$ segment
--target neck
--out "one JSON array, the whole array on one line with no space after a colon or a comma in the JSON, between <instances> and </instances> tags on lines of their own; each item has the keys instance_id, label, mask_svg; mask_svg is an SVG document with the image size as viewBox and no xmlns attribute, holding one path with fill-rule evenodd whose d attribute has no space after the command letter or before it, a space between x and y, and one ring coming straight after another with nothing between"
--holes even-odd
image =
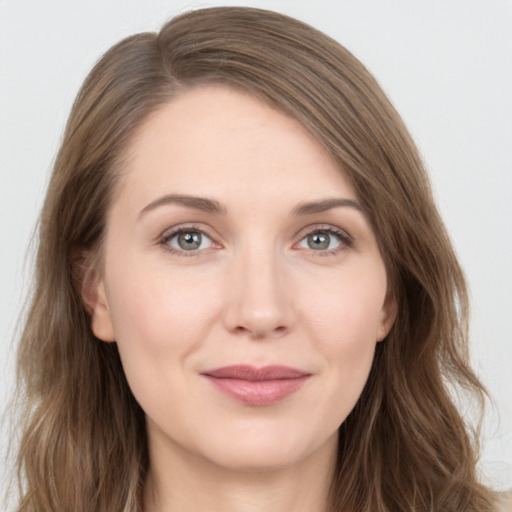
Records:
<instances>
[{"instance_id":1,"label":"neck","mask_svg":"<svg viewBox=\"0 0 512 512\"><path fill-rule=\"evenodd\" d=\"M199 510L207 512L258 512L270 510L274 512L328 512L329 508L328 496L335 465L337 442L334 437L311 455L295 463L283 468L259 469L254 471L220 467L179 447L163 455L163 451L150 443L150 451L151 463L144 491L144 512L195 512Z\"/></svg>"}]
</instances>

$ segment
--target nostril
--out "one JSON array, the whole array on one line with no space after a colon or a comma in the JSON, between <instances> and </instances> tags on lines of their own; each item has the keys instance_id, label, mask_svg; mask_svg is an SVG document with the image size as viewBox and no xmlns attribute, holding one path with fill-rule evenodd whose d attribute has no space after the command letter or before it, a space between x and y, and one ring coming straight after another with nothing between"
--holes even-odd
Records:
<instances>
[{"instance_id":1,"label":"nostril","mask_svg":"<svg viewBox=\"0 0 512 512\"><path fill-rule=\"evenodd\" d=\"M240 326L235 327L234 332L238 334L245 335L249 334L251 337L260 338L264 338L268 336L272 337L272 336L277 334L280 335L284 334L287 330L287 327L283 325L278 326L274 328L266 329L268 328L260 328L256 327L252 329L242 325L238 325Z\"/></svg>"}]
</instances>

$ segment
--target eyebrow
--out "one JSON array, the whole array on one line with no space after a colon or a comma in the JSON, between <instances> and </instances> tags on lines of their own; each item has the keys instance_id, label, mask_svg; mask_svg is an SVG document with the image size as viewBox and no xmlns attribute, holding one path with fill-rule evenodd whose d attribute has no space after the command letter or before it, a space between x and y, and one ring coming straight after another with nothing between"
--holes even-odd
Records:
<instances>
[{"instance_id":1,"label":"eyebrow","mask_svg":"<svg viewBox=\"0 0 512 512\"><path fill-rule=\"evenodd\" d=\"M293 210L292 215L297 216L321 213L339 207L348 207L353 208L363 213L365 212L358 202L354 200L343 198L329 198L321 200L301 203Z\"/></svg>"},{"instance_id":2,"label":"eyebrow","mask_svg":"<svg viewBox=\"0 0 512 512\"><path fill-rule=\"evenodd\" d=\"M209 213L220 213L225 214L227 209L217 201L212 199L187 195L175 194L167 194L153 201L143 208L139 214L139 218L143 216L144 214L161 206L175 204L202 211Z\"/></svg>"},{"instance_id":3,"label":"eyebrow","mask_svg":"<svg viewBox=\"0 0 512 512\"><path fill-rule=\"evenodd\" d=\"M143 208L139 214L139 218L148 212L162 206L167 205L175 204L209 213L227 214L227 209L216 200L208 198L178 194L167 194L153 201ZM321 200L301 203L291 212L293 216L309 215L323 212L340 207L349 207L357 210L363 212L362 207L354 200L342 198L329 198Z\"/></svg>"}]
</instances>

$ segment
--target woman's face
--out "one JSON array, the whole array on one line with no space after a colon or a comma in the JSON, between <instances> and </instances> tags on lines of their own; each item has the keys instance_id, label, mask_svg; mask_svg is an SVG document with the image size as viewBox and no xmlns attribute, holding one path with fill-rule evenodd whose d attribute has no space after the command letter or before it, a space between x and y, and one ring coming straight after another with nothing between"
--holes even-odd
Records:
<instances>
[{"instance_id":1,"label":"woman's face","mask_svg":"<svg viewBox=\"0 0 512 512\"><path fill-rule=\"evenodd\" d=\"M150 445L168 452L178 451L221 466L239 469L277 468L293 464L327 447L335 451L337 429L355 405L367 380L377 342L386 335L394 319L394 303L387 293L386 273L373 231L358 204L354 191L325 150L295 121L246 94L218 86L205 86L188 91L153 114L136 135L107 222L102 265L86 292L95 335L106 342L116 340L129 385L147 416Z\"/></svg>"}]
</instances>

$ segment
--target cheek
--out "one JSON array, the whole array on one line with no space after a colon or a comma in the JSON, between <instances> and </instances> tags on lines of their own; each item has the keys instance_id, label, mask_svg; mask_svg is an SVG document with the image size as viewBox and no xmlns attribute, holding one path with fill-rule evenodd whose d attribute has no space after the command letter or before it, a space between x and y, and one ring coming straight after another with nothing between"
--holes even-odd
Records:
<instances>
[{"instance_id":1,"label":"cheek","mask_svg":"<svg viewBox=\"0 0 512 512\"><path fill-rule=\"evenodd\" d=\"M147 266L131 264L129 273L118 267L110 274L109 300L115 332L119 343L135 343L155 351L183 348L200 341L202 335L209 326L216 312L216 306L218 302L212 293L205 293L205 290L214 289L213 276L204 275L201 283L189 272L181 270L177 271L171 267L164 271Z\"/></svg>"},{"instance_id":2,"label":"cheek","mask_svg":"<svg viewBox=\"0 0 512 512\"><path fill-rule=\"evenodd\" d=\"M310 330L310 336L323 344L326 350L331 350L335 352L345 346L358 350L362 345L375 344L383 316L383 309L386 293L386 276L384 268L378 265L364 267L360 270L349 269L345 272L340 272L323 281L325 285L321 287L309 286L305 289L298 292L297 296L302 297L300 309L304 323Z\"/></svg>"},{"instance_id":3,"label":"cheek","mask_svg":"<svg viewBox=\"0 0 512 512\"><path fill-rule=\"evenodd\" d=\"M119 257L118 265L110 270L108 295L115 335L126 378L135 397L149 416L156 417L177 404L173 402L163 407L162 390L183 389L183 368L190 364L190 356L202 343L216 318L218 301L214 295L205 293L205 287L200 285L190 273L173 271L169 267L165 271L134 261L124 264ZM209 287L214 285L205 278L202 284Z\"/></svg>"},{"instance_id":4,"label":"cheek","mask_svg":"<svg viewBox=\"0 0 512 512\"><path fill-rule=\"evenodd\" d=\"M331 384L326 387L325 401L335 405L335 414L339 415L336 421L342 422L356 403L367 380L374 356L378 333L382 318L382 310L386 292L385 270L378 267L377 271L371 268L361 272L340 274L339 279L334 279L319 293L300 294L305 298L301 306L303 322L307 326L308 336L313 342L317 349L324 357L324 370Z\"/></svg>"},{"instance_id":5,"label":"cheek","mask_svg":"<svg viewBox=\"0 0 512 512\"><path fill-rule=\"evenodd\" d=\"M159 397L155 390L182 388L179 378L182 368L188 364L188 356L193 353L205 338L215 318L217 301L213 295L204 293L205 288L194 282L193 277L185 272L177 272L170 268L163 272L161 268L157 272L154 267L133 261L122 265L122 260L118 259L119 264L110 270L108 295L115 335L125 374L135 396L147 412L160 407ZM213 284L206 281L207 286Z\"/></svg>"}]
</instances>

